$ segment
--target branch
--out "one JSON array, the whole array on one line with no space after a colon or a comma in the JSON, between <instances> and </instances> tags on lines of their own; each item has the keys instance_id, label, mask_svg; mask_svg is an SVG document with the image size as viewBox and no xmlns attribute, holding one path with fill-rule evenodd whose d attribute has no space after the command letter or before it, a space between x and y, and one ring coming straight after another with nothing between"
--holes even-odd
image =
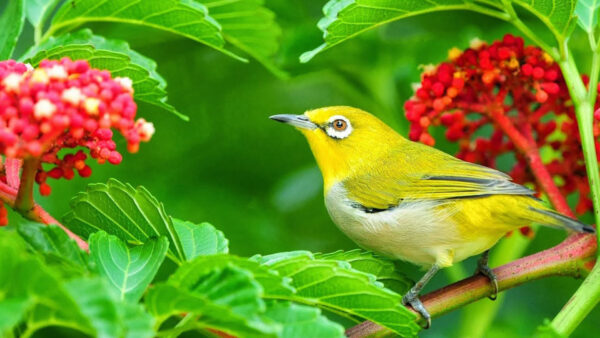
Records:
<instances>
[{"instance_id":1,"label":"branch","mask_svg":"<svg viewBox=\"0 0 600 338\"><path fill-rule=\"evenodd\" d=\"M532 255L517 260L497 268L493 270L498 278L499 291L506 290L527 282L551 276L567 276L579 278L588 274L595 262L594 255L597 248L595 235L573 234L556 246ZM480 275L476 275L425 295L420 298L432 318L437 317L492 294L493 290L487 277ZM346 331L346 336L354 338L383 333L389 330L372 322L366 321ZM424 323L423 319L416 311L417 320L420 324Z\"/></svg>"},{"instance_id":2,"label":"branch","mask_svg":"<svg viewBox=\"0 0 600 338\"><path fill-rule=\"evenodd\" d=\"M36 157L32 157L24 160L23 163L21 178L15 202L13 208L20 212L22 214L28 213L34 206L33 193L33 188L35 181L35 177L40 164L40 159Z\"/></svg>"},{"instance_id":3,"label":"branch","mask_svg":"<svg viewBox=\"0 0 600 338\"><path fill-rule=\"evenodd\" d=\"M33 203L32 207L27 210L21 211L15 207L17 199L18 191L14 188L0 181L0 200L19 212L25 218L38 222L46 224L54 224L62 228L67 233L69 237L76 241L79 247L83 250L88 251L88 244L82 239L61 224L55 219L39 205L34 202Z\"/></svg>"}]
</instances>

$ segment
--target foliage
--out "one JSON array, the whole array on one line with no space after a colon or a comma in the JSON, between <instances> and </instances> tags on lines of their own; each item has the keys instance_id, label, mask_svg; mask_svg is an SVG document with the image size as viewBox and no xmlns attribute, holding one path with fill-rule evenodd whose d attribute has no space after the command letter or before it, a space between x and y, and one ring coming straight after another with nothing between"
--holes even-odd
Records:
<instances>
[{"instance_id":1,"label":"foliage","mask_svg":"<svg viewBox=\"0 0 600 338\"><path fill-rule=\"evenodd\" d=\"M400 295L384 287L377 279L402 283L404 293L410 284L385 260L364 252L356 251L314 256L307 252L295 252L247 259L227 254L227 238L208 223L196 224L174 219L176 231L167 235L157 231L156 223L140 221L164 213L161 204L143 188L136 189L112 179L108 184L95 184L73 199L72 210L65 218L71 229L89 240L89 263L84 253L58 228L29 223L19 225L20 238L14 233L4 230L0 236L3 266L0 287L7 307L16 311L0 312L0 323L12 323L2 328L6 332L18 328L28 334L50 325L61 325L99 336L114 336L138 334L149 336L169 332L218 330L232 335L297 337L308 332L317 336L343 336L343 327L322 315L321 310L357 319L370 319L404 335L413 335L419 330L413 320L414 315L399 304ZM171 243L184 243L185 260L173 260L179 266L165 281L157 280L157 273ZM112 221L104 229L119 228L113 236L101 230L93 232L84 225L107 224L104 219ZM93 212L106 218L81 219L83 205L94 205ZM121 210L130 210L134 204L144 213L122 215ZM44 293L42 285L53 285L54 293ZM126 224L133 224L142 236L132 237L133 228ZM50 258L63 264L43 265ZM38 305L34 303L40 296L47 300ZM347 261L353 261L361 271L354 269ZM27 274L34 274L26 283Z\"/></svg>"},{"instance_id":2,"label":"foliage","mask_svg":"<svg viewBox=\"0 0 600 338\"><path fill-rule=\"evenodd\" d=\"M74 330L90 336L119 337L176 336L180 334L305 337L310 336L343 337L343 329L368 319L400 335L411 336L419 332L412 313L397 303L412 282L404 274L412 268L358 249L324 254L290 250L307 248L316 252L355 247L332 227L322 204L318 174L307 151L290 151L306 146L264 122L270 112L291 112L340 103L364 107L400 130L408 130L401 104L413 94L409 84L419 78L418 64L445 60L448 47L465 46L475 36L490 42L518 29L539 58L554 59L544 70L560 68L561 79L525 80L527 102L499 101L520 108L532 101L531 111L554 110L554 117L566 112L571 129L562 131L562 119L552 134L540 127L535 134L540 148L557 141L561 153L541 151L542 164L568 159L577 168L560 171L563 181L546 180L562 191L553 195L546 184L539 186L560 211L570 213L564 194L579 191L580 212L591 210L577 129L594 191L595 174L592 120L598 76L597 1L451 0L428 1L330 0L318 25L324 38L321 46L302 55L304 65L296 64L300 53L317 44L319 31L313 28L320 2L179 0L160 1L10 0L0 5L0 61L11 57L43 69L57 65L43 60L84 60L94 69L110 71L113 78L129 78L138 113L155 121L159 133L138 158L124 154L127 166L108 168L84 160L102 150L93 146L67 155L61 143L54 159L42 165L6 158L0 180L0 221L10 224L0 230L0 336L68 336ZM551 317L578 284L561 281L545 281L529 291L507 295L510 311L499 311L495 303L471 318L487 318L477 331L501 336L509 332L529 336L543 317ZM563 335L571 333L597 300L593 274L566 311L540 329L538 335ZM460 142L461 149L475 156L486 156L477 145L492 151L491 131L484 128L469 134L470 142ZM457 148L430 125L441 121L445 108L426 122L413 117L411 123L429 130L440 148L453 153ZM47 178L67 178L49 183L55 188L51 198L40 200L54 215L67 210L62 226L33 200L36 181L45 195L51 191ZM479 82L480 88L498 99L503 77L511 75L500 61L492 86ZM114 176L149 187L181 219L172 217L147 190L107 178ZM92 184L72 200L69 208L65 202L84 184L73 173L87 178L93 169L96 179L108 184ZM500 169L529 164L530 152L513 159L495 158ZM573 55L592 65L589 82L581 80ZM550 246L556 235L537 236L530 251ZM452 334L456 321L435 321L433 330ZM112 139L102 145L111 152L126 142ZM104 161L120 162L121 155L104 152ZM539 178L529 165L523 182ZM561 94L555 97L547 82L558 83ZM502 261L516 259L518 254L504 250ZM535 312L522 305L531 300L540 304ZM89 253L79 248L87 245L65 229L89 241ZM513 142L504 138L503 151L510 153ZM421 102L433 111L435 98ZM586 335L587 320L575 334ZM490 165L497 152L480 162ZM576 177L581 185L575 190L570 182ZM519 67L529 61L519 53ZM191 121L188 125L164 111ZM255 252L280 253L242 257ZM245 66L246 56L259 63ZM477 53L491 45L471 48ZM211 220L220 230L200 220ZM544 118L538 126L553 124ZM129 151L139 150L129 142ZM483 81L482 72L473 76Z\"/></svg>"}]
</instances>

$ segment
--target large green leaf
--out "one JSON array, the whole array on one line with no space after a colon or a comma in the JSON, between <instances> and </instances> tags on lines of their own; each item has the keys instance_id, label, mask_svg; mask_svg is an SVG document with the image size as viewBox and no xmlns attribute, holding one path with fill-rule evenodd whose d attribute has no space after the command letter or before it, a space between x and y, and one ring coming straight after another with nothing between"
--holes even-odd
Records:
<instances>
[{"instance_id":1,"label":"large green leaf","mask_svg":"<svg viewBox=\"0 0 600 338\"><path fill-rule=\"evenodd\" d=\"M125 41L117 40L110 40L94 34L88 29L83 29L77 32L50 38L28 50L22 59L36 66L42 59L59 59L66 56L72 59L84 59L89 61L92 67L109 70L114 77L129 77L132 81L135 100L140 100L164 109L177 115L183 119L188 120L187 116L179 113L174 107L167 103L166 82L157 72L155 62L131 49Z\"/></svg>"},{"instance_id":2,"label":"large green leaf","mask_svg":"<svg viewBox=\"0 0 600 338\"><path fill-rule=\"evenodd\" d=\"M10 58L23 27L25 16L23 2L22 0L9 0L0 17L0 60L4 60Z\"/></svg>"},{"instance_id":3,"label":"large green leaf","mask_svg":"<svg viewBox=\"0 0 600 338\"><path fill-rule=\"evenodd\" d=\"M410 311L401 305L401 296L383 287L381 283L376 281L376 277L351 268L349 263L344 261L323 259L316 259L309 252L290 252L264 256L256 256L252 259L279 272L281 276L292 277L292 285L297 290L294 295L285 299L317 306L352 318L356 316L382 325L403 336L415 336L421 328L415 322L416 316Z\"/></svg>"},{"instance_id":4,"label":"large green leaf","mask_svg":"<svg viewBox=\"0 0 600 338\"><path fill-rule=\"evenodd\" d=\"M264 0L241 0L233 1L211 0L197 0L207 7L211 17L218 21L222 28L225 39L229 42L247 53L264 65L270 70L278 74L283 74L273 63L272 58L279 46L279 39L281 34L281 30L276 22L274 13L264 6Z\"/></svg>"},{"instance_id":5,"label":"large green leaf","mask_svg":"<svg viewBox=\"0 0 600 338\"><path fill-rule=\"evenodd\" d=\"M326 337L331 338L340 337L345 337L343 326L330 320L322 314L319 308L288 302L272 301L267 304L267 308L265 316L279 323L283 324L283 330L280 334L280 337L287 338L320 337Z\"/></svg>"},{"instance_id":6,"label":"large green leaf","mask_svg":"<svg viewBox=\"0 0 600 338\"><path fill-rule=\"evenodd\" d=\"M181 243L173 226L171 219L166 213L162 204L143 187L134 188L130 185L122 183L114 179L110 179L107 184L89 184L85 192L78 193L71 201L71 211L64 218L64 224L71 230L85 239L96 231L102 230L123 240L135 244L142 244L153 238L164 236L169 240L169 249L167 256L176 262L183 262L185 258Z\"/></svg>"},{"instance_id":7,"label":"large green leaf","mask_svg":"<svg viewBox=\"0 0 600 338\"><path fill-rule=\"evenodd\" d=\"M439 0L433 1L411 0L404 0L400 1L392 0L330 0L323 8L324 17L319 21L318 26L323 32L324 43L315 49L302 54L300 58L301 62L307 62L320 52L340 43L368 30L392 21L429 12L458 9L469 10L472 6L468 0Z\"/></svg>"},{"instance_id":8,"label":"large green leaf","mask_svg":"<svg viewBox=\"0 0 600 338\"><path fill-rule=\"evenodd\" d=\"M64 230L55 225L47 225L31 222L23 222L17 225L17 229L19 233L32 248L43 255L49 264L58 263L72 269L77 273L81 273L87 270L88 264L88 257L86 253L80 249L76 242L68 236Z\"/></svg>"},{"instance_id":9,"label":"large green leaf","mask_svg":"<svg viewBox=\"0 0 600 338\"><path fill-rule=\"evenodd\" d=\"M385 287L402 295L406 293L412 286L414 282L397 271L394 264L391 260L381 257L377 257L371 252L356 249L349 251L338 251L326 254L316 254L315 258L320 259L339 260L348 262L353 269L376 276L377 280L383 283Z\"/></svg>"},{"instance_id":10,"label":"large green leaf","mask_svg":"<svg viewBox=\"0 0 600 338\"><path fill-rule=\"evenodd\" d=\"M593 32L598 22L598 9L600 6L600 0L578 0L575 9L575 13L578 18L578 23L580 27L588 33Z\"/></svg>"},{"instance_id":11,"label":"large green leaf","mask_svg":"<svg viewBox=\"0 0 600 338\"><path fill-rule=\"evenodd\" d=\"M217 329L229 334L246 337L273 336L282 329L273 323L262 318L265 308L264 302L261 298L263 291L262 286L255 280L250 272L232 265L209 269L201 268L199 273L195 274L194 279L186 280L184 285L177 282L180 280L170 280L166 283L160 284L150 289L145 299L146 307L160 322L175 314L191 313L199 317L189 328L208 328Z\"/></svg>"},{"instance_id":12,"label":"large green leaf","mask_svg":"<svg viewBox=\"0 0 600 338\"><path fill-rule=\"evenodd\" d=\"M46 19L55 7L58 5L61 0L25 0L25 8L26 16L29 22L35 27L43 25Z\"/></svg>"},{"instance_id":13,"label":"large green leaf","mask_svg":"<svg viewBox=\"0 0 600 338\"><path fill-rule=\"evenodd\" d=\"M172 218L172 222L179 237L184 251L186 260L191 260L200 255L209 255L225 253L229 253L228 242L223 233L210 224L208 223L195 224L190 222Z\"/></svg>"},{"instance_id":14,"label":"large green leaf","mask_svg":"<svg viewBox=\"0 0 600 338\"><path fill-rule=\"evenodd\" d=\"M563 41L569 33L575 21L573 15L577 0L513 0L513 2L523 7L538 17L553 33L559 42Z\"/></svg>"},{"instance_id":15,"label":"large green leaf","mask_svg":"<svg viewBox=\"0 0 600 338\"><path fill-rule=\"evenodd\" d=\"M117 237L109 235L105 231L100 231L93 234L89 237L90 253L91 260L95 263L99 274L105 277L117 293L120 299L128 301L133 303L138 301L156 274L164 258L168 248L168 240L164 236L157 239L149 239L142 245L130 248Z\"/></svg>"},{"instance_id":16,"label":"large green leaf","mask_svg":"<svg viewBox=\"0 0 600 338\"><path fill-rule=\"evenodd\" d=\"M199 3L189 0L134 1L126 0L69 0L62 5L53 18L44 38L71 30L84 24L94 22L108 22L140 25L173 33L203 43L220 51L241 60L246 60L236 56L223 48L224 41L219 24L209 16L206 7Z\"/></svg>"}]
</instances>

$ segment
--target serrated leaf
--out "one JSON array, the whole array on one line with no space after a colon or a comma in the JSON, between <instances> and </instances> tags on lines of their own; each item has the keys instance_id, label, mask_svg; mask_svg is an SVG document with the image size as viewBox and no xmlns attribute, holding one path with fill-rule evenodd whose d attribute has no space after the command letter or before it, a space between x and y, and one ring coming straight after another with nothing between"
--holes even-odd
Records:
<instances>
[{"instance_id":1,"label":"serrated leaf","mask_svg":"<svg viewBox=\"0 0 600 338\"><path fill-rule=\"evenodd\" d=\"M80 249L76 242L68 236L64 230L55 225L48 225L32 222L23 222L17 225L17 231L34 250L44 255L46 262L50 263L57 262L65 265L81 273L87 269L88 259L86 253Z\"/></svg>"},{"instance_id":2,"label":"serrated leaf","mask_svg":"<svg viewBox=\"0 0 600 338\"><path fill-rule=\"evenodd\" d=\"M43 24L48 16L61 0L25 0L25 8L26 16L29 22L35 27Z\"/></svg>"},{"instance_id":3,"label":"serrated leaf","mask_svg":"<svg viewBox=\"0 0 600 338\"><path fill-rule=\"evenodd\" d=\"M11 56L16 44L23 27L25 15L23 1L21 0L9 0L0 17L0 60L9 59Z\"/></svg>"},{"instance_id":4,"label":"serrated leaf","mask_svg":"<svg viewBox=\"0 0 600 338\"><path fill-rule=\"evenodd\" d=\"M209 255L229 252L228 242L223 233L210 224L205 222L200 224L195 224L190 222L172 218L173 225L181 241L186 260L189 261L200 255Z\"/></svg>"},{"instance_id":5,"label":"serrated leaf","mask_svg":"<svg viewBox=\"0 0 600 338\"><path fill-rule=\"evenodd\" d=\"M323 337L333 338L338 337L345 337L343 326L330 320L322 314L319 308L282 301L272 301L267 304L267 308L265 316L283 325L283 330L279 336L283 338Z\"/></svg>"},{"instance_id":6,"label":"serrated leaf","mask_svg":"<svg viewBox=\"0 0 600 338\"><path fill-rule=\"evenodd\" d=\"M168 240L163 236L157 239L149 239L142 245L129 248L118 237L109 235L105 231L100 231L93 234L89 237L90 253L90 258L95 264L100 275L105 277L110 282L110 286L116 291L119 298L133 303L138 301L156 274L164 258L168 248Z\"/></svg>"},{"instance_id":7,"label":"serrated leaf","mask_svg":"<svg viewBox=\"0 0 600 338\"><path fill-rule=\"evenodd\" d=\"M279 39L281 35L281 30L275 20L275 14L264 6L264 0L243 0L233 1L211 0L198 0L208 8L210 16L216 20L222 28L225 39L232 44L249 54L268 69L276 74L283 75L285 74L273 64L272 58L279 46Z\"/></svg>"},{"instance_id":8,"label":"serrated leaf","mask_svg":"<svg viewBox=\"0 0 600 338\"><path fill-rule=\"evenodd\" d=\"M394 264L391 260L381 257L377 257L372 252L356 249L355 250L345 251L340 250L332 253L324 254L315 254L315 259L320 259L339 260L348 262L353 269L376 276L377 280L385 285L385 287L403 296L412 286L414 282L397 271Z\"/></svg>"},{"instance_id":9,"label":"serrated leaf","mask_svg":"<svg viewBox=\"0 0 600 338\"><path fill-rule=\"evenodd\" d=\"M323 259L315 259L312 254L305 252L293 252L291 253L282 253L261 257L255 255L254 260L275 270L282 276L293 278L291 284L296 290L296 294L285 299L307 304L315 305L351 318L355 316L372 321L393 331L402 336L415 336L421 328L416 324L416 316L410 311L401 305L401 296L383 287L381 283L377 282L375 276L352 269L348 262Z\"/></svg>"},{"instance_id":10,"label":"serrated leaf","mask_svg":"<svg viewBox=\"0 0 600 338\"><path fill-rule=\"evenodd\" d=\"M174 314L191 313L199 317L195 323L196 327L217 329L232 335L247 337L274 336L281 328L273 323L265 321L261 316L265 309L265 304L261 298L263 290L260 284L252 278L252 274L244 269L229 264L228 266L210 269L202 269L202 273L195 275L195 279L187 281L185 285L180 284L173 280L158 285L150 289L145 299L146 308L161 321Z\"/></svg>"},{"instance_id":11,"label":"serrated leaf","mask_svg":"<svg viewBox=\"0 0 600 338\"><path fill-rule=\"evenodd\" d=\"M300 57L301 62L307 62L317 54L327 49L368 30L372 29L385 23L404 18L430 12L455 9L469 9L470 5L468 0L442 0L432 1L410 0L403 1L387 0L331 0L323 6L324 17L319 21L317 26L323 33L324 43L313 50L303 53Z\"/></svg>"},{"instance_id":12,"label":"serrated leaf","mask_svg":"<svg viewBox=\"0 0 600 338\"><path fill-rule=\"evenodd\" d=\"M114 179L110 179L107 184L89 184L85 192L78 193L70 202L71 210L64 218L64 224L72 231L84 238L88 238L92 233L102 230L123 240L135 244L145 243L148 239L163 236L167 237L169 245L168 257L177 263L184 261L185 257L181 243L170 218L166 213L162 204L143 187L134 188L128 184L124 184Z\"/></svg>"},{"instance_id":13,"label":"serrated leaf","mask_svg":"<svg viewBox=\"0 0 600 338\"><path fill-rule=\"evenodd\" d=\"M44 38L73 29L87 23L96 22L107 22L139 25L161 30L185 37L207 45L239 60L246 61L223 48L224 40L221 32L221 28L215 20L209 16L206 7L199 3L189 0L134 1L126 0L71 0L65 2L59 9L53 18Z\"/></svg>"},{"instance_id":14,"label":"serrated leaf","mask_svg":"<svg viewBox=\"0 0 600 338\"><path fill-rule=\"evenodd\" d=\"M593 32L598 22L598 9L600 6L600 0L578 0L575 9L575 13L578 18L578 23L581 28L588 33Z\"/></svg>"},{"instance_id":15,"label":"serrated leaf","mask_svg":"<svg viewBox=\"0 0 600 338\"><path fill-rule=\"evenodd\" d=\"M21 59L35 66L43 59L59 59L66 56L75 59L86 59L92 67L110 71L113 77L129 77L132 81L135 100L143 101L173 113L186 121L190 118L178 112L174 107L167 103L166 82L156 69L156 62L138 53L130 48L126 41L107 39L101 36L95 35L88 29L83 29L77 32L65 34L57 37L51 37L40 44L33 47L25 53Z\"/></svg>"}]
</instances>

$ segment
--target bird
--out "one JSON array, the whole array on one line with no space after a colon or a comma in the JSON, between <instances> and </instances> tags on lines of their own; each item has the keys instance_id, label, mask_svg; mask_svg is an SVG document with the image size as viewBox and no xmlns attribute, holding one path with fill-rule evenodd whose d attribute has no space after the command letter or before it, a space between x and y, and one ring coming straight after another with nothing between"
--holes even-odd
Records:
<instances>
[{"instance_id":1,"label":"bird","mask_svg":"<svg viewBox=\"0 0 600 338\"><path fill-rule=\"evenodd\" d=\"M269 116L273 120L296 127L306 138L322 174L325 205L330 217L337 227L360 247L386 257L409 262L427 269L426 273L402 298L402 305L409 305L425 319L427 328L431 325L431 317L419 298L419 293L438 271L472 256L481 254L476 272L488 277L495 292L489 297L494 299L498 291L497 278L488 264L489 250L508 232L533 223L580 232L595 233L595 228L552 210L534 195L534 191L511 181L510 176L497 170L462 160L429 146L408 140L375 116L360 109L347 106L333 106L311 110L299 115L285 114Z\"/></svg>"}]
</instances>

